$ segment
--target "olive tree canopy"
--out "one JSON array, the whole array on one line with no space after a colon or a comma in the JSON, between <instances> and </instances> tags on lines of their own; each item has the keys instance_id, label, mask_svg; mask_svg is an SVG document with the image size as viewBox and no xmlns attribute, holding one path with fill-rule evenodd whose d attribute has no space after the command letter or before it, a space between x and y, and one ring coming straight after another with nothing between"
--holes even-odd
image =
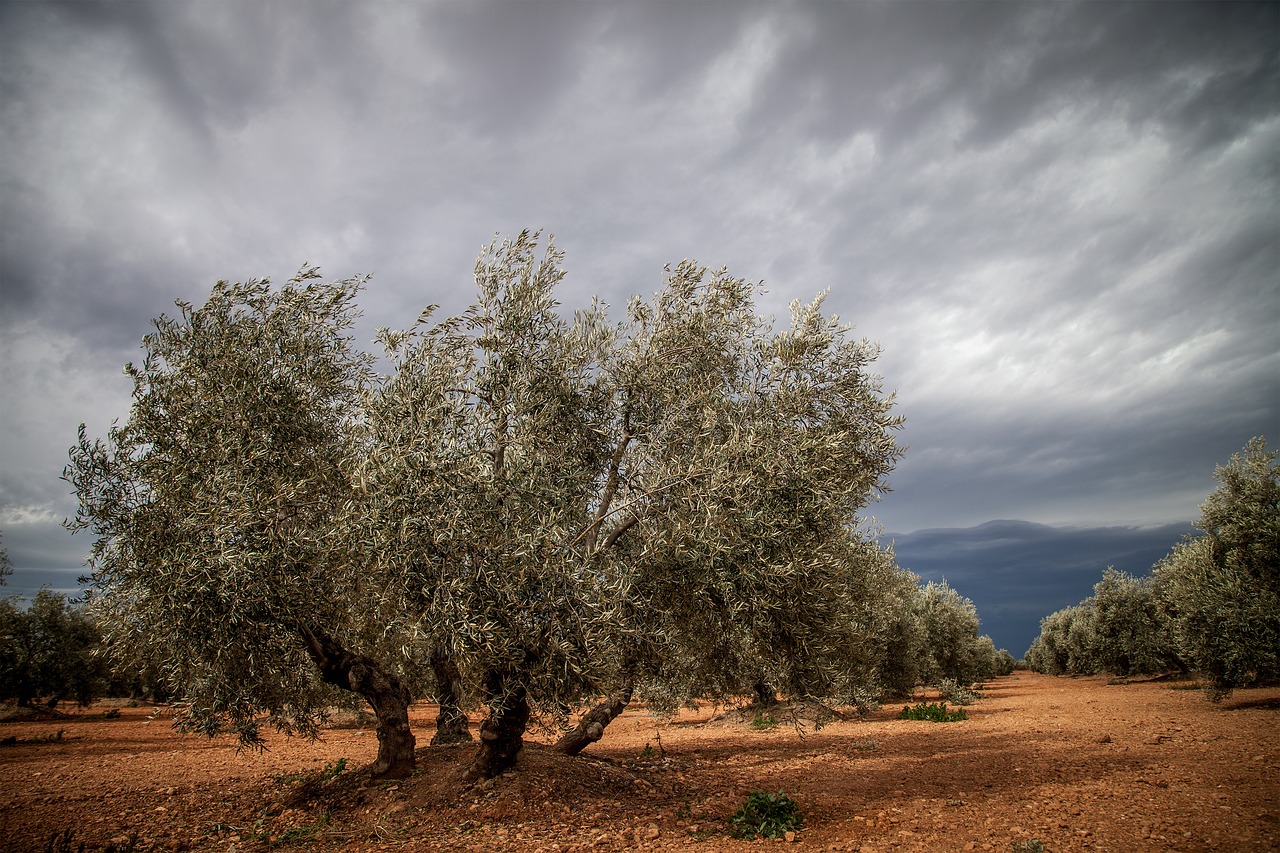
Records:
<instances>
[{"instance_id":1,"label":"olive tree canopy","mask_svg":"<svg viewBox=\"0 0 1280 853\"><path fill-rule=\"evenodd\" d=\"M1258 437L1214 472L1219 485L1201 506L1201 516L1195 525L1202 533L1185 539L1157 565L1153 574L1156 594L1169 617L1177 649L1184 659L1207 676L1209 696L1216 700L1230 693L1235 686L1280 677L1280 468L1276 451L1269 451L1263 438Z\"/></svg>"},{"instance_id":2,"label":"olive tree canopy","mask_svg":"<svg viewBox=\"0 0 1280 853\"><path fill-rule=\"evenodd\" d=\"M794 306L791 328L778 332L755 312L756 285L687 261L668 269L663 287L650 299L631 299L622 322L610 323L604 305L592 304L567 317L553 298L563 257L550 241L539 256L539 235L527 232L484 251L476 264L477 302L458 317L435 321L429 308L413 329L380 334L395 369L367 395L369 448L353 476L366 532L359 537L394 603L388 610L420 613L421 643L455 661L470 690L491 705L474 773L488 775L519 754L519 737L531 710L552 714L603 691L621 695L575 751L596 738L638 685L656 706L769 678L779 686L829 696L850 693L850 659L868 633L857 624L856 577L868 558L856 534L858 510L871 500L898 456L891 402L867 368L878 352L814 304Z\"/></svg>"},{"instance_id":3,"label":"olive tree canopy","mask_svg":"<svg viewBox=\"0 0 1280 853\"><path fill-rule=\"evenodd\" d=\"M179 724L209 733L230 729L248 743L260 743L259 716L283 731L313 734L339 687L360 693L378 712L380 748L374 773L407 773L413 764L413 741L403 709L409 696L391 673L342 645L358 639L369 613L357 567L334 547L333 528L350 496L343 467L359 415L359 394L371 359L353 346L348 334L363 278L322 283L315 268L306 268L279 290L264 280L217 285L203 307L180 302L178 317L161 316L143 340L144 361L125 367L135 386L128 421L111 427L106 441L89 441L83 425L64 474L81 502L71 530L90 529L97 537L89 558L95 593L91 597L111 643L133 658L163 661L163 677L175 695L185 697Z\"/></svg>"},{"instance_id":4,"label":"olive tree canopy","mask_svg":"<svg viewBox=\"0 0 1280 853\"><path fill-rule=\"evenodd\" d=\"M484 249L475 266L476 302L458 316L437 321L429 307L409 330L378 332L392 370L380 377L347 336L361 279L322 284L310 268L278 291L261 281L216 287L207 304L155 322L142 365L127 368L136 385L130 418L100 442L82 435L65 473L81 500L73 527L98 534L90 562L111 641L161 661L174 692L187 697L185 722L211 733L227 726L254 742L260 713L286 731L314 732L335 686L360 693L378 714L380 746L375 772L406 773L414 766L406 690L427 669L456 682L446 694L476 697L490 706L471 776L491 776L516 761L531 713L563 717L566 708L611 691L622 706L638 688L657 706L766 681L790 692L844 699L875 675L868 595L887 567L857 518L902 452L892 437L900 423L870 366L878 349L820 310L822 299L793 306L790 327L779 331L755 312L758 285L687 262L674 266L652 299L633 299L617 324L595 302L570 315L554 299L563 256L534 232ZM599 737L607 718L572 750Z\"/></svg>"}]
</instances>

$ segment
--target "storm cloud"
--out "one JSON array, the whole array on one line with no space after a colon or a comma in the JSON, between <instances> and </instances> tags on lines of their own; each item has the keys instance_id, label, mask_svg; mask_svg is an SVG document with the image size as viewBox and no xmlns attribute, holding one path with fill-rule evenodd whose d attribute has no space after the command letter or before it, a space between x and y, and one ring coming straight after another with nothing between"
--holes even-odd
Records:
<instances>
[{"instance_id":1,"label":"storm cloud","mask_svg":"<svg viewBox=\"0 0 1280 853\"><path fill-rule=\"evenodd\" d=\"M59 473L80 421L95 435L127 412L130 387L119 371L154 318L180 299L200 301L217 279L286 278L307 261L334 277L373 272L359 335L410 323L424 304L465 305L474 255L495 235L545 227L568 253L562 302L577 307L596 293L613 306L659 287L663 266L687 257L766 284L770 313L829 288L828 306L884 348L878 367L896 398L909 450L874 512L918 570L943 574L976 602L1006 607L1003 589L1018 589L1020 614L1062 607L1062 580L1122 559L1088 544L1117 536L1173 544L1213 485L1212 470L1255 435L1280 435L1280 173L1280 7L1273 3L553 3L529 2L6 3L0 6L0 526L17 569L11 589L73 588L89 543L58 526L75 509ZM1015 573L1004 546L982 547L985 569L958 545L987 539L993 518L1028 522ZM1050 557L1079 547L1067 570Z\"/></svg>"}]
</instances>

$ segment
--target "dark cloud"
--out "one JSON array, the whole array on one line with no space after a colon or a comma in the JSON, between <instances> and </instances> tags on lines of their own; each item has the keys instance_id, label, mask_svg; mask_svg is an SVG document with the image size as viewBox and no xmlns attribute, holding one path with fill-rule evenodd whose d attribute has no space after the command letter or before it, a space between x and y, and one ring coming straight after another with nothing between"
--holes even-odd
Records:
<instances>
[{"instance_id":1,"label":"dark cloud","mask_svg":"<svg viewBox=\"0 0 1280 853\"><path fill-rule=\"evenodd\" d=\"M354 3L49 3L0 5L0 383L0 528L69 514L69 494L57 477L79 421L96 434L127 410L129 386L118 374L154 318L178 299L201 300L216 279L287 278L306 260L335 276L373 272L358 336L410 322L427 302L458 311L468 299L472 259L494 235L543 226L569 252L562 301L576 307L598 293L614 306L659 287L663 265L686 257L767 283L762 309L786 317L787 303L830 287L828 305L885 348L878 366L898 398L909 449L876 513L889 529L965 528L999 517L1081 527L1154 527L1193 518L1219 464L1255 434L1280 435L1280 227L1277 3ZM40 536L21 534L9 550L30 571L62 558L34 557Z\"/></svg>"},{"instance_id":2,"label":"dark cloud","mask_svg":"<svg viewBox=\"0 0 1280 853\"><path fill-rule=\"evenodd\" d=\"M901 536L891 536L899 563L927 580L944 580L975 603L982 619L982 630L1001 646L1020 658L1039 631L1039 620L1050 613L1088 598L1106 567L1112 566L1136 576L1143 576L1186 535L1193 532L1190 523L1154 527L1060 528L1018 521L998 520L970 528L928 529Z\"/></svg>"}]
</instances>

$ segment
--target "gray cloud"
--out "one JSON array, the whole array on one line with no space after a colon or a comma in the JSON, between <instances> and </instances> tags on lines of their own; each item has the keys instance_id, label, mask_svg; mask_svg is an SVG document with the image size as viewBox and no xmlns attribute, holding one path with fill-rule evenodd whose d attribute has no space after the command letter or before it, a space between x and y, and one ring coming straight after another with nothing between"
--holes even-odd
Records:
<instances>
[{"instance_id":1,"label":"gray cloud","mask_svg":"<svg viewBox=\"0 0 1280 853\"><path fill-rule=\"evenodd\" d=\"M494 234L544 226L569 253L563 301L576 306L598 292L614 306L659 286L663 264L690 257L766 283L765 309L785 318L787 303L830 287L829 306L885 347L879 368L898 397L910 450L875 512L889 529L968 528L999 517L1077 528L1185 524L1212 486L1212 469L1256 434L1280 435L1280 182L1275 155L1280 139L1277 5L1239 3L318 3L6 3L0 12L0 387L0 524L17 565L43 571L88 549L48 524L30 535L8 530L73 511L60 471L80 420L98 434L127 410L129 388L118 367L133 357L149 321L180 299L200 300L217 278L288 277L306 260L335 276L374 272L359 333L409 323L429 301L457 311L467 300L473 256Z\"/></svg>"}]
</instances>

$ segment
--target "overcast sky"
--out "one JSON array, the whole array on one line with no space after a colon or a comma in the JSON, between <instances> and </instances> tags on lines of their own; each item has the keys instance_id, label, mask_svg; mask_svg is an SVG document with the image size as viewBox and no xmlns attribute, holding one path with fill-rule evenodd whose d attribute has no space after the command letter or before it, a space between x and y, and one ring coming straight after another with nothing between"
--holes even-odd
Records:
<instances>
[{"instance_id":1,"label":"overcast sky","mask_svg":"<svg viewBox=\"0 0 1280 853\"><path fill-rule=\"evenodd\" d=\"M1280 83L1277 3L566 3L4 2L0 18L0 529L16 569L10 592L73 588L90 541L58 527L75 509L60 472L80 421L96 436L128 411L130 384L121 372L153 319L181 299L203 301L216 279L287 278L306 261L333 277L370 272L362 339L380 325L406 327L427 302L460 309L470 297L472 260L493 235L543 227L568 252L561 301L575 307L597 293L613 306L660 286L664 264L690 258L766 284L769 313L830 288L828 306L884 348L877 367L896 394L909 450L874 513L896 539L901 562L974 598L995 641L1021 655L1042 614L1082 599L1110 562L1140 573L1171 546L1213 486L1212 470L1259 433L1280 441Z\"/></svg>"}]
</instances>

